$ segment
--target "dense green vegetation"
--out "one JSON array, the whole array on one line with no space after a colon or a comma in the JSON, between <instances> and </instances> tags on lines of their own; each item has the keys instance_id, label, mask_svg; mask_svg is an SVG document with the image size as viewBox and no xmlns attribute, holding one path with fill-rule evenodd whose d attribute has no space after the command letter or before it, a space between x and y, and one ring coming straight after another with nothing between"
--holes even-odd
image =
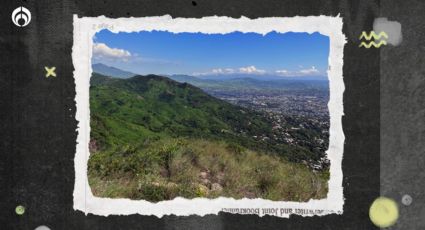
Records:
<instances>
[{"instance_id":1,"label":"dense green vegetation","mask_svg":"<svg viewBox=\"0 0 425 230\"><path fill-rule=\"evenodd\" d=\"M270 122L264 114L230 104L206 94L200 89L186 83L179 83L165 77L151 75L145 76L137 76L127 79L118 79L92 74L90 93L91 131L89 170L89 180L93 193L98 196L119 197L157 201L181 196L189 198L226 196L238 198L245 197L260 197L276 200L307 200L311 198L323 198L327 191L328 171L312 172L307 166L296 163L305 160L316 160L321 157L304 146L292 146L275 142L270 138L259 140L254 136L273 136L273 130ZM306 140L311 135L305 132Z\"/></svg>"}]
</instances>

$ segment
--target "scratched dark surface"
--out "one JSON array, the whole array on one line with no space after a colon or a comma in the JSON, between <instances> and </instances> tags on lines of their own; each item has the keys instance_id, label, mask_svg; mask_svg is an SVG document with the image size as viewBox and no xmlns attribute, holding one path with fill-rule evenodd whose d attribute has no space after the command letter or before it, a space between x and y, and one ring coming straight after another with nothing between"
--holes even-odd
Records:
<instances>
[{"instance_id":1,"label":"scratched dark surface","mask_svg":"<svg viewBox=\"0 0 425 230\"><path fill-rule=\"evenodd\" d=\"M425 16L425 1L415 0L409 0L402 3L381 1L381 16L401 23L403 40L400 45L394 47L388 46L381 50L380 59L381 92L381 194L396 200L399 206L400 212L399 220L391 229L425 229L425 157L424 153L425 133ZM407 206L401 202L402 198L406 194L412 197L412 203Z\"/></svg>"},{"instance_id":2,"label":"scratched dark surface","mask_svg":"<svg viewBox=\"0 0 425 230\"><path fill-rule=\"evenodd\" d=\"M413 19L411 13L419 17L421 10L409 11L421 3L406 5L399 9L394 1L365 1L300 0L296 1L280 0L248 0L244 1L214 0L197 0L195 5L191 0L96 1L3 0L1 4L0 25L0 181L0 229L12 230L33 229L43 224L53 229L264 229L376 229L369 220L368 209L373 200L382 193L399 201L402 194L411 194L414 200L411 206L401 208L401 218L393 229L420 229L424 226L416 215L424 212L423 197L416 179L424 181L424 173L420 174L420 167L409 169L409 163L419 166L423 164L421 145L424 141L424 60L418 53L424 50L423 21ZM71 55L73 40L73 13L82 16L135 17L169 15L176 17L198 17L215 15L235 17L245 16L251 18L276 16L281 17L319 15L342 16L344 23L343 33L348 37L344 50L344 80L345 86L343 128L346 137L343 162L345 206L344 214L309 218L294 216L288 219L266 216L221 214L217 215L180 217L168 216L161 218L137 215L104 217L89 215L73 210L74 160L78 124L75 118L75 88ZM371 31L374 18L391 14L391 20L399 20L402 24L404 40L401 46L365 49L358 47L360 32ZM19 28L12 23L10 15L15 8L22 5L32 12L32 21L27 27ZM57 78L45 78L44 66L56 66ZM380 163L380 149L388 150L384 163L394 162L384 167ZM19 204L26 206L26 213L21 216L16 215L14 209ZM393 177L380 175L380 170L388 174L394 166L397 170ZM409 75L400 83L403 73L415 71ZM399 154L408 156L407 160L398 159ZM412 70L415 63L423 70ZM402 122L397 121L405 117L404 112L408 113L407 119ZM380 107L385 107L384 116ZM404 142L398 146L399 138ZM383 129L381 120L386 123ZM386 142L379 141L383 136ZM385 71L380 66L387 66Z\"/></svg>"}]
</instances>

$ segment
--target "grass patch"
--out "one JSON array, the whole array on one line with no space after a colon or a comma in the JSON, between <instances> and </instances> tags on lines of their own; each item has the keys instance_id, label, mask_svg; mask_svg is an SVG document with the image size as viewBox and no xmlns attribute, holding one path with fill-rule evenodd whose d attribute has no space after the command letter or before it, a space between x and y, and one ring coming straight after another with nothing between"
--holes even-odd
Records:
<instances>
[{"instance_id":1,"label":"grass patch","mask_svg":"<svg viewBox=\"0 0 425 230\"><path fill-rule=\"evenodd\" d=\"M174 139L170 138L155 141L137 146L126 146L105 151L101 151L91 154L89 161L89 183L94 195L101 197L142 199L154 202L172 199L176 197L194 198L199 197L214 198L222 196L237 198L261 198L273 200L300 201L306 201L311 198L318 199L325 198L328 190L327 184L329 177L328 171L314 172L306 166L301 164L290 162L278 156L250 150L234 144L229 144L225 142L200 139Z\"/></svg>"}]
</instances>

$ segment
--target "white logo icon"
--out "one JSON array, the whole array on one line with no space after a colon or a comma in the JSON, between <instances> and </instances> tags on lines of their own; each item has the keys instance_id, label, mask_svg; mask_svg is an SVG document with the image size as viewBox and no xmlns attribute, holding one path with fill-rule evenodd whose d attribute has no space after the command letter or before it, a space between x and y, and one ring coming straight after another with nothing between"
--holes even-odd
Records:
<instances>
[{"instance_id":1,"label":"white logo icon","mask_svg":"<svg viewBox=\"0 0 425 230\"><path fill-rule=\"evenodd\" d=\"M19 27L24 27L28 25L30 23L31 19L31 15L30 11L26 8L21 6L15 9L12 14L12 20L15 25Z\"/></svg>"}]
</instances>

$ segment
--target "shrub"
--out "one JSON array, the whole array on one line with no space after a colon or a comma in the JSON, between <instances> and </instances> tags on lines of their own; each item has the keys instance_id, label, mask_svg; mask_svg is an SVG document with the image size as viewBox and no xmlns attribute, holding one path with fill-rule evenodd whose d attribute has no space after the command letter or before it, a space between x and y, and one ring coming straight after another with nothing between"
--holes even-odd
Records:
<instances>
[{"instance_id":1,"label":"shrub","mask_svg":"<svg viewBox=\"0 0 425 230\"><path fill-rule=\"evenodd\" d=\"M142 144L136 147L129 145L108 151L100 151L91 155L89 162L89 182L95 194L101 196L127 197L137 199L142 199L155 202L172 199L178 196L189 198L202 197L213 198L221 196L232 197L238 199L245 197L253 198L260 197L265 199L276 200L306 201L311 198L319 199L325 197L328 189L327 184L329 177L328 171L314 173L305 165L289 162L281 157L243 148L235 143L230 143L200 139L163 139ZM216 182L223 188L215 192L210 185Z\"/></svg>"}]
</instances>

